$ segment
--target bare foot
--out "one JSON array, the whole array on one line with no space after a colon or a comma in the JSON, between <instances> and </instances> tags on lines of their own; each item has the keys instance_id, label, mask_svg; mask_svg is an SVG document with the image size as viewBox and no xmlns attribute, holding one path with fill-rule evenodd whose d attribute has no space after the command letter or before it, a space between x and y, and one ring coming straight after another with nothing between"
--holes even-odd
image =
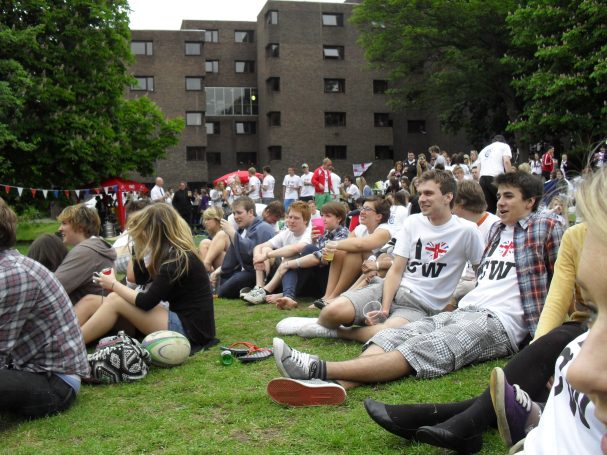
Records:
<instances>
[{"instance_id":1,"label":"bare foot","mask_svg":"<svg viewBox=\"0 0 607 455\"><path fill-rule=\"evenodd\" d=\"M299 304L294 300L289 297L281 297L276 299L276 307L279 309L284 310L296 308Z\"/></svg>"},{"instance_id":2,"label":"bare foot","mask_svg":"<svg viewBox=\"0 0 607 455\"><path fill-rule=\"evenodd\" d=\"M270 294L266 296L266 302L269 303L276 303L276 301L277 299L282 297L283 295L282 293L278 293L276 294Z\"/></svg>"}]
</instances>

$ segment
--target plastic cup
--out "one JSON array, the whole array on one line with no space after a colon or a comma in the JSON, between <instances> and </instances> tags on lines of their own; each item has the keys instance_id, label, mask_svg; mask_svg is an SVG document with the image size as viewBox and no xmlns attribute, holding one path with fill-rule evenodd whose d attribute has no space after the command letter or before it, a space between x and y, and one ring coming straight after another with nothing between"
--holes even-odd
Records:
<instances>
[{"instance_id":1,"label":"plastic cup","mask_svg":"<svg viewBox=\"0 0 607 455\"><path fill-rule=\"evenodd\" d=\"M110 275L112 270L112 269L113 268L110 267L102 269L101 273L105 275Z\"/></svg>"},{"instance_id":2,"label":"plastic cup","mask_svg":"<svg viewBox=\"0 0 607 455\"><path fill-rule=\"evenodd\" d=\"M382 311L382 306L381 302L377 301L370 301L364 305L363 310L363 314L369 325L375 325L380 324L386 321L387 317Z\"/></svg>"},{"instance_id":3,"label":"plastic cup","mask_svg":"<svg viewBox=\"0 0 607 455\"><path fill-rule=\"evenodd\" d=\"M314 228L319 231L319 235L323 235L325 230L323 218L316 218L311 220L313 230Z\"/></svg>"},{"instance_id":4,"label":"plastic cup","mask_svg":"<svg viewBox=\"0 0 607 455\"><path fill-rule=\"evenodd\" d=\"M325 249L324 253L324 257L325 261L329 262L333 261L334 257L334 251Z\"/></svg>"},{"instance_id":5,"label":"plastic cup","mask_svg":"<svg viewBox=\"0 0 607 455\"><path fill-rule=\"evenodd\" d=\"M228 350L225 350L221 352L221 362L224 366L228 366L232 364L233 362L233 357L232 353Z\"/></svg>"}]
</instances>

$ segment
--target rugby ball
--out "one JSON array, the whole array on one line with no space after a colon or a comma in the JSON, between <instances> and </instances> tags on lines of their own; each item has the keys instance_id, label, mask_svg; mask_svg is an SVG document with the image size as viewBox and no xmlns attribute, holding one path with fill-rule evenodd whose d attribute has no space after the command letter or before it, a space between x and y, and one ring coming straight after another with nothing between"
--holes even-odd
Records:
<instances>
[{"instance_id":1,"label":"rugby ball","mask_svg":"<svg viewBox=\"0 0 607 455\"><path fill-rule=\"evenodd\" d=\"M185 362L189 356L191 347L188 339L183 335L175 331L164 330L150 333L145 337L141 344L151 355L151 361L153 365L167 368L179 365Z\"/></svg>"}]
</instances>

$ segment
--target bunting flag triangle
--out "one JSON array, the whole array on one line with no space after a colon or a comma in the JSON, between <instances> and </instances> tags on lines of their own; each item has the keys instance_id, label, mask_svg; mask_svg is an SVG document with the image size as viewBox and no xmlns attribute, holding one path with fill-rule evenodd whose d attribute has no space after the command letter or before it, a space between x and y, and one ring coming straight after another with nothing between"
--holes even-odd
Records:
<instances>
[{"instance_id":1,"label":"bunting flag triangle","mask_svg":"<svg viewBox=\"0 0 607 455\"><path fill-rule=\"evenodd\" d=\"M59 190L54 190L53 193L55 198L58 198L59 196ZM68 194L69 196L69 193Z\"/></svg>"},{"instance_id":2,"label":"bunting flag triangle","mask_svg":"<svg viewBox=\"0 0 607 455\"><path fill-rule=\"evenodd\" d=\"M80 191L81 190L78 189L74 190L76 194L77 197L81 196L80 195Z\"/></svg>"},{"instance_id":3,"label":"bunting flag triangle","mask_svg":"<svg viewBox=\"0 0 607 455\"><path fill-rule=\"evenodd\" d=\"M70 191L68 190L64 190L65 195L68 199L70 196Z\"/></svg>"},{"instance_id":4,"label":"bunting flag triangle","mask_svg":"<svg viewBox=\"0 0 607 455\"><path fill-rule=\"evenodd\" d=\"M17 189L19 196L21 196L23 191L23 188L21 187L17 187Z\"/></svg>"},{"instance_id":5,"label":"bunting flag triangle","mask_svg":"<svg viewBox=\"0 0 607 455\"><path fill-rule=\"evenodd\" d=\"M8 185L5 185L5 190L7 194L10 193L10 188L12 188Z\"/></svg>"},{"instance_id":6,"label":"bunting flag triangle","mask_svg":"<svg viewBox=\"0 0 607 455\"><path fill-rule=\"evenodd\" d=\"M32 188L30 189L33 197L35 198L35 197L37 190L38 189Z\"/></svg>"},{"instance_id":7,"label":"bunting flag triangle","mask_svg":"<svg viewBox=\"0 0 607 455\"><path fill-rule=\"evenodd\" d=\"M111 187L107 186L105 187L103 187L105 193L108 194L109 192L109 188Z\"/></svg>"},{"instance_id":8,"label":"bunting flag triangle","mask_svg":"<svg viewBox=\"0 0 607 455\"><path fill-rule=\"evenodd\" d=\"M48 190L44 189L42 190L43 194L45 200L47 198Z\"/></svg>"}]
</instances>

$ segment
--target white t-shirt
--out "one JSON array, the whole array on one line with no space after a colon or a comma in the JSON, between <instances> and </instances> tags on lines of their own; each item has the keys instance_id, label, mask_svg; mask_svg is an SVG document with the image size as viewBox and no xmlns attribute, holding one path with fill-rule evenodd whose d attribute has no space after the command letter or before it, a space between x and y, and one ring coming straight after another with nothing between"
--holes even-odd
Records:
<instances>
[{"instance_id":1,"label":"white t-shirt","mask_svg":"<svg viewBox=\"0 0 607 455\"><path fill-rule=\"evenodd\" d=\"M406 206L398 205L392 205L390 209L390 217L387 223L389 225L392 237L396 237L399 231L402 227L404 222L408 215L408 210Z\"/></svg>"},{"instance_id":2,"label":"white t-shirt","mask_svg":"<svg viewBox=\"0 0 607 455\"><path fill-rule=\"evenodd\" d=\"M567 345L555 362L554 383L538 426L528 434L525 441L523 454L530 455L577 454L601 454L601 440L605 431L605 425L595 417L595 405L587 396L576 391L567 381L567 373L570 366L579 353L588 333L581 335ZM596 359L600 361L605 359Z\"/></svg>"},{"instance_id":3,"label":"white t-shirt","mask_svg":"<svg viewBox=\"0 0 607 455\"><path fill-rule=\"evenodd\" d=\"M265 190L262 189L262 198L274 198L274 196L275 178L271 175L269 174L264 177L263 182L263 186L267 186L267 189Z\"/></svg>"},{"instance_id":4,"label":"white t-shirt","mask_svg":"<svg viewBox=\"0 0 607 455\"><path fill-rule=\"evenodd\" d=\"M296 236L293 232L288 229L282 230L277 233L270 241L271 244L274 249L282 248L282 247L299 243L309 244L313 243L312 242L310 234L311 230L307 228L302 235ZM289 257L284 259L290 259Z\"/></svg>"},{"instance_id":5,"label":"white t-shirt","mask_svg":"<svg viewBox=\"0 0 607 455\"><path fill-rule=\"evenodd\" d=\"M476 287L460 300L459 308L471 307L490 310L495 313L507 332L513 346L518 346L525 337L528 331L523 319L524 313L522 305L516 272L516 264L514 258L514 245L513 240L514 226L506 226L500 234L500 238L494 242L487 255L479 267Z\"/></svg>"},{"instance_id":6,"label":"white t-shirt","mask_svg":"<svg viewBox=\"0 0 607 455\"><path fill-rule=\"evenodd\" d=\"M261 183L259 179L255 176L251 176L249 177L248 188L249 192L248 196L252 199L259 199L260 197L260 189Z\"/></svg>"},{"instance_id":7,"label":"white t-shirt","mask_svg":"<svg viewBox=\"0 0 607 455\"><path fill-rule=\"evenodd\" d=\"M493 142L484 148L479 152L480 172L480 176L492 176L494 177L505 172L505 169L503 163L503 158L506 157L512 158L511 148L508 144L501 142Z\"/></svg>"},{"instance_id":8,"label":"white t-shirt","mask_svg":"<svg viewBox=\"0 0 607 455\"><path fill-rule=\"evenodd\" d=\"M437 310L442 310L447 304L460 279L463 269L467 261L478 265L482 257L483 247L481 238L476 224L459 217L452 215L449 221L439 226L432 225L427 218L420 213L408 216L398 234L393 254L409 259L400 284L408 288L428 305Z\"/></svg>"},{"instance_id":9,"label":"white t-shirt","mask_svg":"<svg viewBox=\"0 0 607 455\"><path fill-rule=\"evenodd\" d=\"M302 185L301 178L294 174L293 176L286 174L283 180L283 185L285 188L285 195L284 199L298 199L298 190Z\"/></svg>"},{"instance_id":10,"label":"white t-shirt","mask_svg":"<svg viewBox=\"0 0 607 455\"><path fill-rule=\"evenodd\" d=\"M338 200L340 192L339 188L341 184L342 180L341 179L338 175L332 172L331 173L331 183L332 185L331 192Z\"/></svg>"},{"instance_id":11,"label":"white t-shirt","mask_svg":"<svg viewBox=\"0 0 607 455\"><path fill-rule=\"evenodd\" d=\"M363 238L369 236L370 234L366 225L358 224L355 228L353 232L356 238ZM392 234L390 228L391 227L387 223L383 223L378 225L373 232L374 234L378 229L382 229L390 232L392 238ZM376 254L380 252L380 251L385 245L381 245L381 246L372 250L372 254ZM388 241L392 239L390 238Z\"/></svg>"},{"instance_id":12,"label":"white t-shirt","mask_svg":"<svg viewBox=\"0 0 607 455\"><path fill-rule=\"evenodd\" d=\"M163 188L156 185L152 188L152 189L150 193L150 199L155 202L158 201L165 201L163 198L165 193Z\"/></svg>"},{"instance_id":13,"label":"white t-shirt","mask_svg":"<svg viewBox=\"0 0 607 455\"><path fill-rule=\"evenodd\" d=\"M309 197L315 195L315 190L312 181L313 173L309 172L301 174L301 178L301 182L302 188L300 192L300 197Z\"/></svg>"},{"instance_id":14,"label":"white t-shirt","mask_svg":"<svg viewBox=\"0 0 607 455\"><path fill-rule=\"evenodd\" d=\"M487 244L489 236L490 231L492 226L495 222L500 221L499 217L489 212L485 212L485 217L481 224L477 226L481 234L482 241L484 246ZM471 264L468 261L466 268L463 273L462 278L468 280L475 280L475 272Z\"/></svg>"},{"instance_id":15,"label":"white t-shirt","mask_svg":"<svg viewBox=\"0 0 607 455\"><path fill-rule=\"evenodd\" d=\"M350 184L350 186L344 191L348 194L348 198L346 202L353 203L360 197L360 191L356 185L352 184Z\"/></svg>"}]
</instances>

